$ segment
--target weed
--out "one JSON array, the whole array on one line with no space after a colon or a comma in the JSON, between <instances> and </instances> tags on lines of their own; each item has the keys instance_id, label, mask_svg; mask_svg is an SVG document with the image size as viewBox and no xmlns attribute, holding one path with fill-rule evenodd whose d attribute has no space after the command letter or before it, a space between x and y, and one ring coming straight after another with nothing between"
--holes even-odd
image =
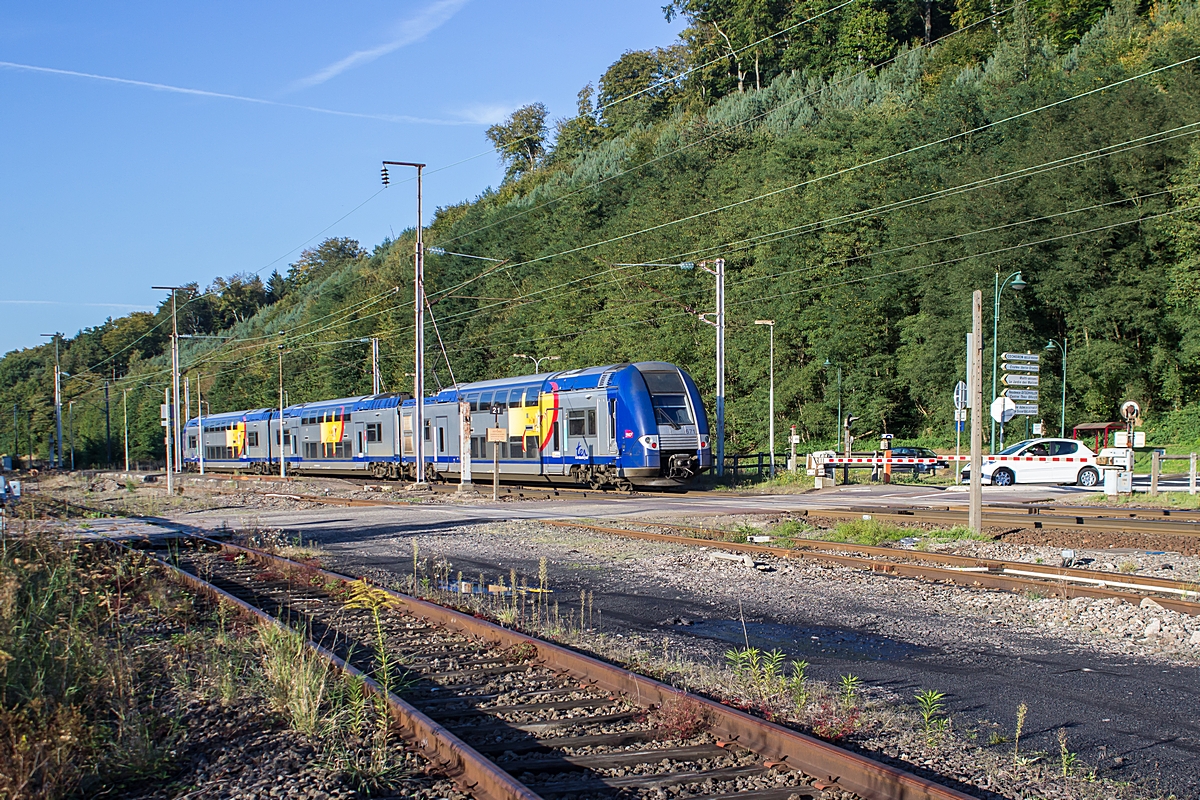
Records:
<instances>
[{"instance_id":1,"label":"weed","mask_svg":"<svg viewBox=\"0 0 1200 800\"><path fill-rule=\"evenodd\" d=\"M529 640L510 647L503 651L502 656L505 662L509 664L515 664L527 662L537 657L538 652L535 644Z\"/></svg>"},{"instance_id":2,"label":"weed","mask_svg":"<svg viewBox=\"0 0 1200 800\"><path fill-rule=\"evenodd\" d=\"M765 702L772 696L785 688L781 669L785 656L783 652L777 649L766 653L756 648L748 647L742 650L730 650L726 652L726 658L735 676L747 684L750 689L757 695L759 700Z\"/></svg>"},{"instance_id":3,"label":"weed","mask_svg":"<svg viewBox=\"0 0 1200 800\"><path fill-rule=\"evenodd\" d=\"M1066 778L1072 773L1077 762L1077 754L1070 752L1067 743L1067 732L1065 728L1060 727L1057 732L1057 738L1060 748L1060 762L1062 777Z\"/></svg>"},{"instance_id":4,"label":"weed","mask_svg":"<svg viewBox=\"0 0 1200 800\"><path fill-rule=\"evenodd\" d=\"M1007 743L1010 739L1001 732L994 730L989 734L988 745L991 746Z\"/></svg>"},{"instance_id":5,"label":"weed","mask_svg":"<svg viewBox=\"0 0 1200 800\"><path fill-rule=\"evenodd\" d=\"M806 672L810 662L793 660L791 664L792 675L786 684L788 691L797 710L801 710L807 705L809 694Z\"/></svg>"},{"instance_id":6,"label":"weed","mask_svg":"<svg viewBox=\"0 0 1200 800\"><path fill-rule=\"evenodd\" d=\"M917 693L915 696L924 725L924 731L927 742L932 745L936 735L945 730L946 720L942 715L945 707L942 701L945 697L944 693L930 689Z\"/></svg>"},{"instance_id":7,"label":"weed","mask_svg":"<svg viewBox=\"0 0 1200 800\"><path fill-rule=\"evenodd\" d=\"M839 684L840 690L840 694L843 705L848 708L854 705L861 682L860 678L850 673L841 676Z\"/></svg>"},{"instance_id":8,"label":"weed","mask_svg":"<svg viewBox=\"0 0 1200 800\"><path fill-rule=\"evenodd\" d=\"M1017 716L1014 740L1014 745L1013 754L1014 762L1020 761L1019 750L1019 741L1023 730L1028 708L1026 704L1022 701L1017 708Z\"/></svg>"},{"instance_id":9,"label":"weed","mask_svg":"<svg viewBox=\"0 0 1200 800\"><path fill-rule=\"evenodd\" d=\"M830 702L822 702L813 717L811 722L813 731L816 735L827 740L836 741L843 738L858 729L861 719L861 712L858 708L848 707L839 708Z\"/></svg>"},{"instance_id":10,"label":"weed","mask_svg":"<svg viewBox=\"0 0 1200 800\"><path fill-rule=\"evenodd\" d=\"M1119 571L1124 574L1132 574L1137 572L1139 568L1138 562L1131 560L1123 560L1117 564Z\"/></svg>"},{"instance_id":11,"label":"weed","mask_svg":"<svg viewBox=\"0 0 1200 800\"><path fill-rule=\"evenodd\" d=\"M263 622L257 630L263 653L263 671L271 693L271 700L275 708L285 714L294 729L311 736L318 734L322 718L321 707L326 696L329 674L329 665L307 646L304 635Z\"/></svg>"},{"instance_id":12,"label":"weed","mask_svg":"<svg viewBox=\"0 0 1200 800\"><path fill-rule=\"evenodd\" d=\"M840 523L831 531L821 537L829 541L852 543L874 546L899 540L912 534L911 532L897 526L884 524L874 519L864 519Z\"/></svg>"},{"instance_id":13,"label":"weed","mask_svg":"<svg viewBox=\"0 0 1200 800\"><path fill-rule=\"evenodd\" d=\"M696 701L685 697L670 699L652 713L651 720L655 726L666 738L686 740L691 739L708 729L711 724L711 717L708 711Z\"/></svg>"}]
</instances>

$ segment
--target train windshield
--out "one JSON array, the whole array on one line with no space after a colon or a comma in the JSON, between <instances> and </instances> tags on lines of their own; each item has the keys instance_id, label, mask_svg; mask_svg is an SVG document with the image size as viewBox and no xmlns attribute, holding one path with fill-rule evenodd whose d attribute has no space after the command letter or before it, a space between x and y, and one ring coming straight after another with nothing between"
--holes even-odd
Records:
<instances>
[{"instance_id":1,"label":"train windshield","mask_svg":"<svg viewBox=\"0 0 1200 800\"><path fill-rule=\"evenodd\" d=\"M657 424L665 424L677 429L685 425L693 425L693 420L684 394L656 394L651 396Z\"/></svg>"}]
</instances>

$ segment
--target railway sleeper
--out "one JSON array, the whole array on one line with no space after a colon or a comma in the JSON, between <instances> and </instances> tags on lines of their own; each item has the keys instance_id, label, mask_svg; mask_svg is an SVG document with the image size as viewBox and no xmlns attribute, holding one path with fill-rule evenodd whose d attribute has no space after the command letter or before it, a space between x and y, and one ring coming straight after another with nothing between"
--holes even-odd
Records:
<instances>
[{"instance_id":1,"label":"railway sleeper","mask_svg":"<svg viewBox=\"0 0 1200 800\"><path fill-rule=\"evenodd\" d=\"M752 778L762 776L772 771L759 764L712 770L612 777L608 776L591 776L579 779L559 781L522 781L544 797L597 791L605 789L652 789L687 784L715 784L733 781L739 778Z\"/></svg>"},{"instance_id":2,"label":"railway sleeper","mask_svg":"<svg viewBox=\"0 0 1200 800\"><path fill-rule=\"evenodd\" d=\"M591 769L598 768L604 769L622 766L659 763L664 760L675 762L690 762L702 758L720 758L729 752L714 744L706 744L680 747L642 750L633 752L614 752L580 756L559 754L535 758L525 758L510 760L497 760L496 764L512 774L523 772L535 772L568 771L581 768Z\"/></svg>"}]
</instances>

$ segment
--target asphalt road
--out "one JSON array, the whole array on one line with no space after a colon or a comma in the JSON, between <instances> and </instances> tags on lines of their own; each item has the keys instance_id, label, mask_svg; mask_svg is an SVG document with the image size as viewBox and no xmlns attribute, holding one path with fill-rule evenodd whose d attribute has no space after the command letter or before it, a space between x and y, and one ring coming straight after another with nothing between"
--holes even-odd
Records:
<instances>
[{"instance_id":1,"label":"asphalt road","mask_svg":"<svg viewBox=\"0 0 1200 800\"><path fill-rule=\"evenodd\" d=\"M755 643L782 649L812 662L811 675L829 680L851 671L870 685L887 687L908 698L920 688L935 686L949 694L952 712L971 722L992 721L1010 736L1017 704L1028 703L1030 719L1025 736L1031 748L1057 752L1053 737L1058 727L1068 727L1072 748L1112 777L1145 782L1181 797L1200 796L1200 670L1124 657L1100 656L1029 634L1014 642L1011 633L989 632L984 644L940 641L914 633L908 638L884 635L872 620L896 612L865 595L835 606L810 605L802 616L777 611L770 602L751 603L746 609ZM634 517L671 512L695 516L740 513L767 513L870 502L894 505L959 505L959 492L892 486L888 487L848 487L835 492L795 496L659 495L510 504L433 505L276 511L231 508L179 516L177 521L205 527L258 525L302 534L332 549L344 568L379 568L404 574L410 551L397 543L408 535L439 535L439 550L467 574L506 572L511 566L526 575L537 575L536 558L508 552L485 552L457 534L466 525L524 519ZM737 607L722 598L669 586L651 576L579 572L557 563L551 567L551 582L569 597L583 587L594 591L607 623L640 632L663 632L693 638L697 647L718 654L741 638ZM1063 489L989 490L987 500L1043 499ZM697 624L667 627L664 621L683 616Z\"/></svg>"}]
</instances>

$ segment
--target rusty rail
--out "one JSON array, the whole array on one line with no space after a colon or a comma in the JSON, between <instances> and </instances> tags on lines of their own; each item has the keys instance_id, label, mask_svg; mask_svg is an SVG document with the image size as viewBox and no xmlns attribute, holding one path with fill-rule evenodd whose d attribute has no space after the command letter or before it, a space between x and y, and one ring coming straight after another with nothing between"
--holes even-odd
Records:
<instances>
[{"instance_id":1,"label":"rusty rail","mask_svg":"<svg viewBox=\"0 0 1200 800\"><path fill-rule=\"evenodd\" d=\"M565 648L448 608L390 590L385 590L418 616L445 627L510 647L531 644L536 648L538 663L630 698L643 705L657 705L686 699L703 707L711 717L713 734L780 764L818 779L817 788L840 788L870 800L969 800L969 795L817 739ZM477 798L506 798L537 800L538 796L404 701L391 696L388 703L416 746L457 776L456 780ZM349 580L353 578L263 552L199 536L195 540L280 567L313 571L331 580ZM195 576L162 562L191 585L279 625L263 612ZM314 645L327 659L353 674L362 674L330 653Z\"/></svg>"}]
</instances>

